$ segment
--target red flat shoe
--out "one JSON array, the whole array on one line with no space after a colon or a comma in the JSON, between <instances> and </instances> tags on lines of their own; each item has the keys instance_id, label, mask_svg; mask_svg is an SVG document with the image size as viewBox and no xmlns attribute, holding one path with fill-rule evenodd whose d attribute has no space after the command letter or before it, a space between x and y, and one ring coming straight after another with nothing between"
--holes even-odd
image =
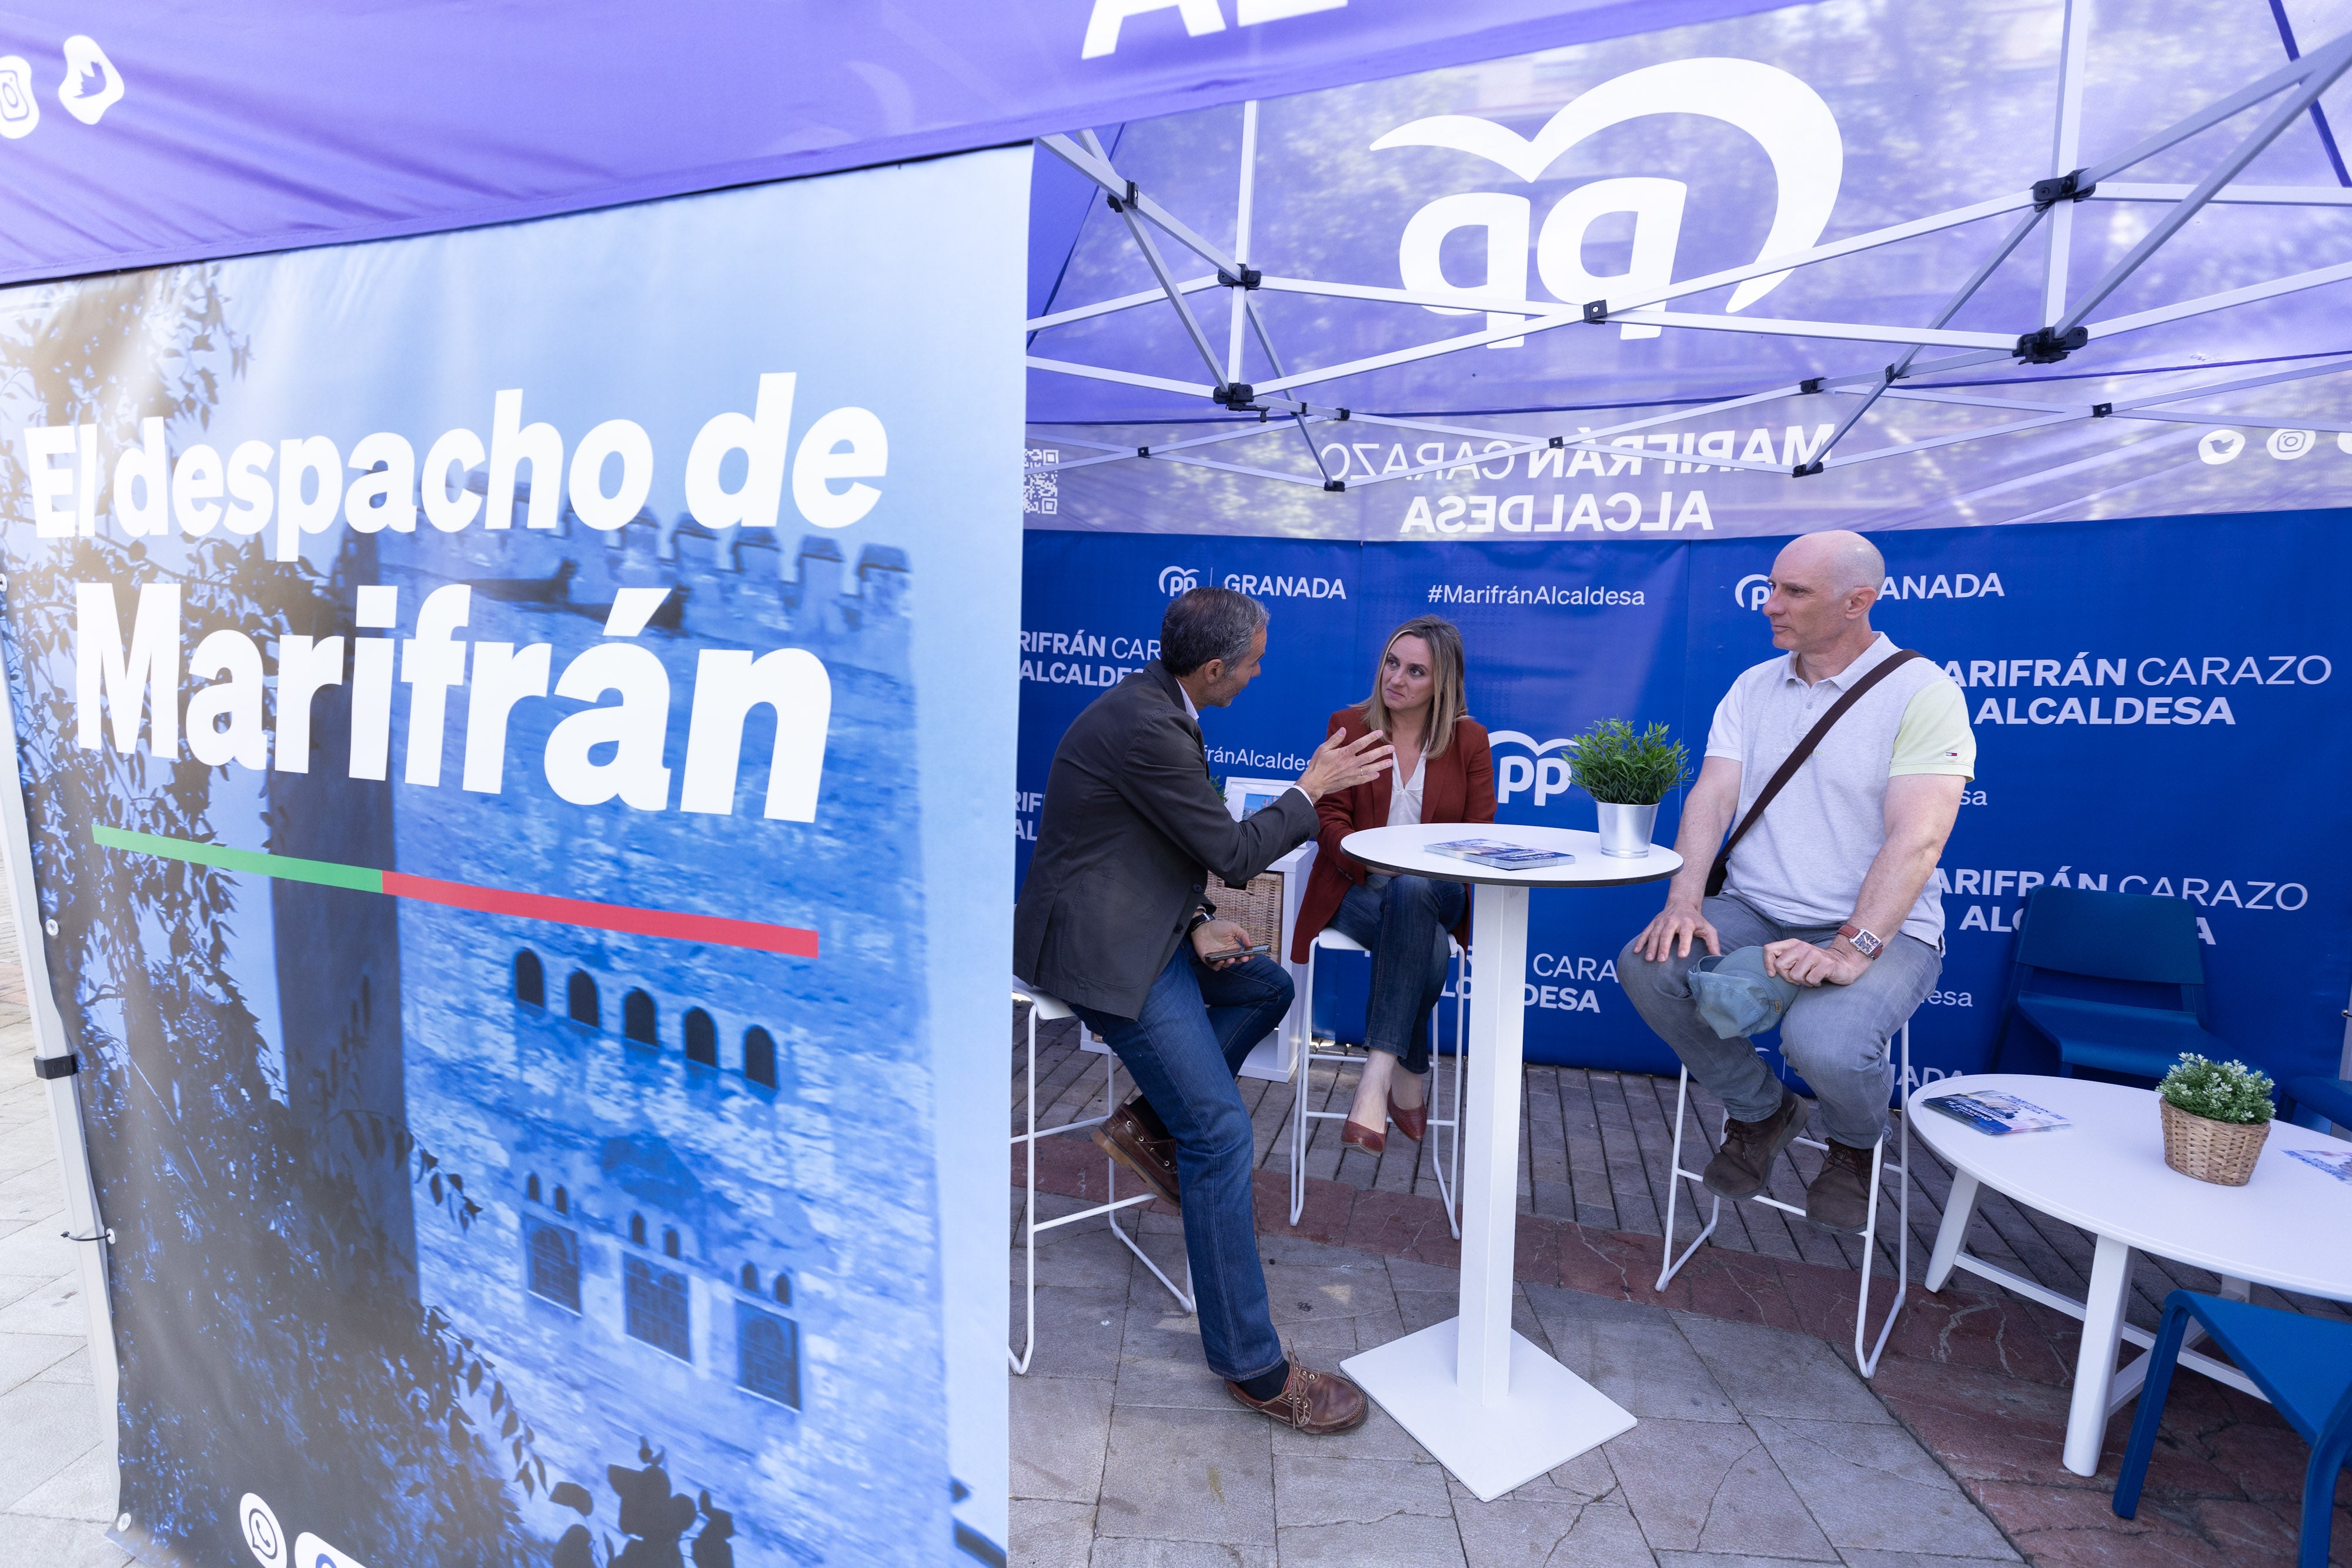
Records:
<instances>
[{"instance_id":1,"label":"red flat shoe","mask_svg":"<svg viewBox=\"0 0 2352 1568\"><path fill-rule=\"evenodd\" d=\"M1343 1145L1352 1145L1376 1155L1383 1153L1385 1145L1385 1133L1366 1128L1350 1119L1343 1122L1341 1139Z\"/></svg>"},{"instance_id":2,"label":"red flat shoe","mask_svg":"<svg viewBox=\"0 0 2352 1568\"><path fill-rule=\"evenodd\" d=\"M1391 1095L1388 1101L1388 1114L1401 1132L1417 1144L1424 1141L1428 1124L1428 1107L1426 1103L1412 1107L1400 1106Z\"/></svg>"}]
</instances>

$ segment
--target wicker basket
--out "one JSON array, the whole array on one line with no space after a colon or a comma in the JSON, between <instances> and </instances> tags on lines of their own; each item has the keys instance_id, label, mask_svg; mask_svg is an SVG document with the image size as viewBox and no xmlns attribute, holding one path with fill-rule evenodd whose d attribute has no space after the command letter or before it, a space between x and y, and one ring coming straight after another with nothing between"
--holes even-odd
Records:
<instances>
[{"instance_id":1,"label":"wicker basket","mask_svg":"<svg viewBox=\"0 0 2352 1568\"><path fill-rule=\"evenodd\" d=\"M2195 1179L2223 1186L2242 1186L2248 1184L2270 1129L2270 1123L2248 1124L2226 1123L2183 1111L2168 1102L2160 1100L2166 1162L2174 1170Z\"/></svg>"},{"instance_id":2,"label":"wicker basket","mask_svg":"<svg viewBox=\"0 0 2352 1568\"><path fill-rule=\"evenodd\" d=\"M1243 890L1215 885L1207 896L1216 904L1219 917L1237 924L1249 933L1249 943L1272 948L1270 955L1277 963L1286 960L1289 955L1282 949L1284 892L1283 874L1268 872L1258 874Z\"/></svg>"}]
</instances>

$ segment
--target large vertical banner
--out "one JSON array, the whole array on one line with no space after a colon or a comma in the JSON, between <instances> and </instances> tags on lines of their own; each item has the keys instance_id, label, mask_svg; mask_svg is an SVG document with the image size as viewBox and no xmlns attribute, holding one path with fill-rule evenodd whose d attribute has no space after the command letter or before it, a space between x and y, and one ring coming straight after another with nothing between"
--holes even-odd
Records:
<instances>
[{"instance_id":1,"label":"large vertical banner","mask_svg":"<svg viewBox=\"0 0 2352 1568\"><path fill-rule=\"evenodd\" d=\"M228 1568L478 1562L574 1568L1003 1561L1005 1481L1000 1200L963 1173L1002 1169L1002 1127L953 1111L1003 1092L1003 942L1018 594L1018 373L1026 154L987 153L477 232L93 279L0 296L0 425L7 670L56 1000L82 1067L121 1370L122 1536L143 1557Z\"/></svg>"},{"instance_id":2,"label":"large vertical banner","mask_svg":"<svg viewBox=\"0 0 2352 1568\"><path fill-rule=\"evenodd\" d=\"M2024 895L2043 883L2185 899L2198 922L2212 1028L2230 1051L2281 1078L2336 1071L2352 969L2352 876L2332 800L2352 757L2344 622L2324 588L2352 570L2339 511L1880 533L1888 568L1873 623L1940 664L1967 692L1979 765L1938 872L1948 946L1939 984L1914 1017L1913 1061L1920 1077L1988 1070L2053 1071L2054 1054L2021 1031L2004 1043L2000 1029ZM1034 529L1028 537L1021 789L1033 809L1054 747L1077 706L1056 679L1039 606L1066 627L1141 624L1145 589L1181 590L1192 579L1156 562L1234 563L1217 580L1259 593L1275 612L1269 648L1285 655L1285 627L1338 637L1337 621L1311 627L1280 594L1297 582L1346 581L1354 605L1354 649L1279 658L1233 709L1203 718L1208 737L1242 732L1267 774L1297 773L1330 709L1359 697L1387 632L1413 613L1443 612L1463 628L1470 707L1493 737L1498 821L1592 829L1594 802L1569 783L1568 741L1600 718L1669 723L1698 765L1716 706L1740 671L1777 655L1759 610L1779 538L1639 541L1495 540L1376 545ZM1634 1012L1617 980L1614 957L1662 904L1663 887L1538 894L1531 907L1528 971L1518 978L1531 1061L1673 1072L1674 1056ZM1662 807L1654 837L1674 842L1682 791ZM1343 996L1330 1019L1346 1030L1361 1003ZM2129 992L2116 998L2170 1006L2170 997Z\"/></svg>"}]
</instances>

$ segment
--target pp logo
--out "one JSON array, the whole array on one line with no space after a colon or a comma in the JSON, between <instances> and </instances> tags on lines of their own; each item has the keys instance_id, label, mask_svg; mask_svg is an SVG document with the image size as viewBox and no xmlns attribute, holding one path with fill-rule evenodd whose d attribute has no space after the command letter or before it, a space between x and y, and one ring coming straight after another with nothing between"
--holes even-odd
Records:
<instances>
[{"instance_id":1,"label":"pp logo","mask_svg":"<svg viewBox=\"0 0 2352 1568\"><path fill-rule=\"evenodd\" d=\"M2208 465L2216 465L2226 464L2235 459L2245 445L2245 437L2238 432L2225 429L2210 432L2200 440L2198 451L2201 460Z\"/></svg>"},{"instance_id":2,"label":"pp logo","mask_svg":"<svg viewBox=\"0 0 2352 1568\"><path fill-rule=\"evenodd\" d=\"M1179 566L1170 566L1162 569L1158 577L1159 589L1171 597L1178 596L1200 586L1198 570Z\"/></svg>"},{"instance_id":3,"label":"pp logo","mask_svg":"<svg viewBox=\"0 0 2352 1568\"><path fill-rule=\"evenodd\" d=\"M0 139L19 140L37 128L40 112L34 90L32 69L28 61L20 56L0 57Z\"/></svg>"},{"instance_id":4,"label":"pp logo","mask_svg":"<svg viewBox=\"0 0 2352 1568\"><path fill-rule=\"evenodd\" d=\"M121 76L100 46L89 36L76 35L64 44L66 72L58 89L59 101L70 115L85 125L95 126L107 110L122 98L125 89Z\"/></svg>"},{"instance_id":5,"label":"pp logo","mask_svg":"<svg viewBox=\"0 0 2352 1568\"><path fill-rule=\"evenodd\" d=\"M1372 151L1409 147L1442 148L1483 158L1531 184L1580 142L1624 122L1657 114L1704 115L1752 137L1772 163L1778 196L1759 256L1801 251L1820 238L1843 183L1843 141L1833 113L1817 92L1799 78L1760 61L1711 57L1659 62L1601 83L1566 105L1530 138L1493 120L1454 113L1414 120L1378 138ZM1544 219L1533 246L1535 270L1553 298L1574 307L1600 298L1633 301L1672 283L1689 186L1683 180L1642 175L1590 181L1567 193ZM1474 192L1441 197L1412 216L1400 241L1400 268L1407 290L1461 298L1462 306L1427 305L1442 314L1465 314L1468 306L1486 307L1490 331L1521 323L1508 308L1529 301L1528 261L1534 211L1529 196L1503 192ZM1622 214L1633 219L1629 265L1622 274L1592 275L1583 261L1589 230ZM1486 277L1477 284L1453 283L1439 260L1452 234L1465 227L1485 230ZM1785 271L1748 278L1735 288L1725 308L1736 314L1786 278ZM1656 338L1662 328L1632 320L1620 325L1623 339ZM1510 338L1489 346L1505 350L1524 340Z\"/></svg>"},{"instance_id":6,"label":"pp logo","mask_svg":"<svg viewBox=\"0 0 2352 1568\"><path fill-rule=\"evenodd\" d=\"M1539 742L1525 732L1497 729L1490 733L1490 744L1496 749L1495 767L1497 805L1507 805L1515 794L1533 789L1532 804L1541 807L1552 797L1570 792L1570 770L1565 751L1573 744L1568 737ZM1506 746L1525 748L1526 755L1502 753Z\"/></svg>"},{"instance_id":7,"label":"pp logo","mask_svg":"<svg viewBox=\"0 0 2352 1568\"><path fill-rule=\"evenodd\" d=\"M2313 450L2315 444L2315 434L2310 430L2294 429L2280 429L2273 432L2267 439L2266 449L2271 456L2279 460L2291 460L2302 457Z\"/></svg>"},{"instance_id":8,"label":"pp logo","mask_svg":"<svg viewBox=\"0 0 2352 1568\"><path fill-rule=\"evenodd\" d=\"M288 1568L289 1561L287 1540L277 1518L268 1503L255 1493L244 1494L239 1504L239 1528L247 1545L264 1568Z\"/></svg>"},{"instance_id":9,"label":"pp logo","mask_svg":"<svg viewBox=\"0 0 2352 1568\"><path fill-rule=\"evenodd\" d=\"M1771 591L1771 580L1768 574L1751 573L1739 580L1734 590L1735 602L1742 609L1760 612L1769 597Z\"/></svg>"}]
</instances>

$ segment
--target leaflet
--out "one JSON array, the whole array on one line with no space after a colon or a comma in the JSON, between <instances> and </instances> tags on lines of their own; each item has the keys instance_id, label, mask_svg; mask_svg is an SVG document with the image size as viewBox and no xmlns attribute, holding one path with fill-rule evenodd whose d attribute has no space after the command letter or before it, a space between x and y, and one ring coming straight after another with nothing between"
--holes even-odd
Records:
<instances>
[{"instance_id":1,"label":"leaflet","mask_svg":"<svg viewBox=\"0 0 2352 1568\"><path fill-rule=\"evenodd\" d=\"M1427 845L1428 852L1502 870L1527 870L1547 865L1573 862L1575 856L1568 852L1550 851L1494 840L1468 839Z\"/></svg>"},{"instance_id":2,"label":"leaflet","mask_svg":"<svg viewBox=\"0 0 2352 1568\"><path fill-rule=\"evenodd\" d=\"M2287 1150L2289 1156L2322 1171L2342 1182L2352 1185L2352 1151L2326 1151L2297 1148Z\"/></svg>"},{"instance_id":3,"label":"leaflet","mask_svg":"<svg viewBox=\"0 0 2352 1568\"><path fill-rule=\"evenodd\" d=\"M2003 1092L1978 1091L1927 1099L1923 1104L1991 1136L2068 1128L2073 1124L2068 1118Z\"/></svg>"}]
</instances>

